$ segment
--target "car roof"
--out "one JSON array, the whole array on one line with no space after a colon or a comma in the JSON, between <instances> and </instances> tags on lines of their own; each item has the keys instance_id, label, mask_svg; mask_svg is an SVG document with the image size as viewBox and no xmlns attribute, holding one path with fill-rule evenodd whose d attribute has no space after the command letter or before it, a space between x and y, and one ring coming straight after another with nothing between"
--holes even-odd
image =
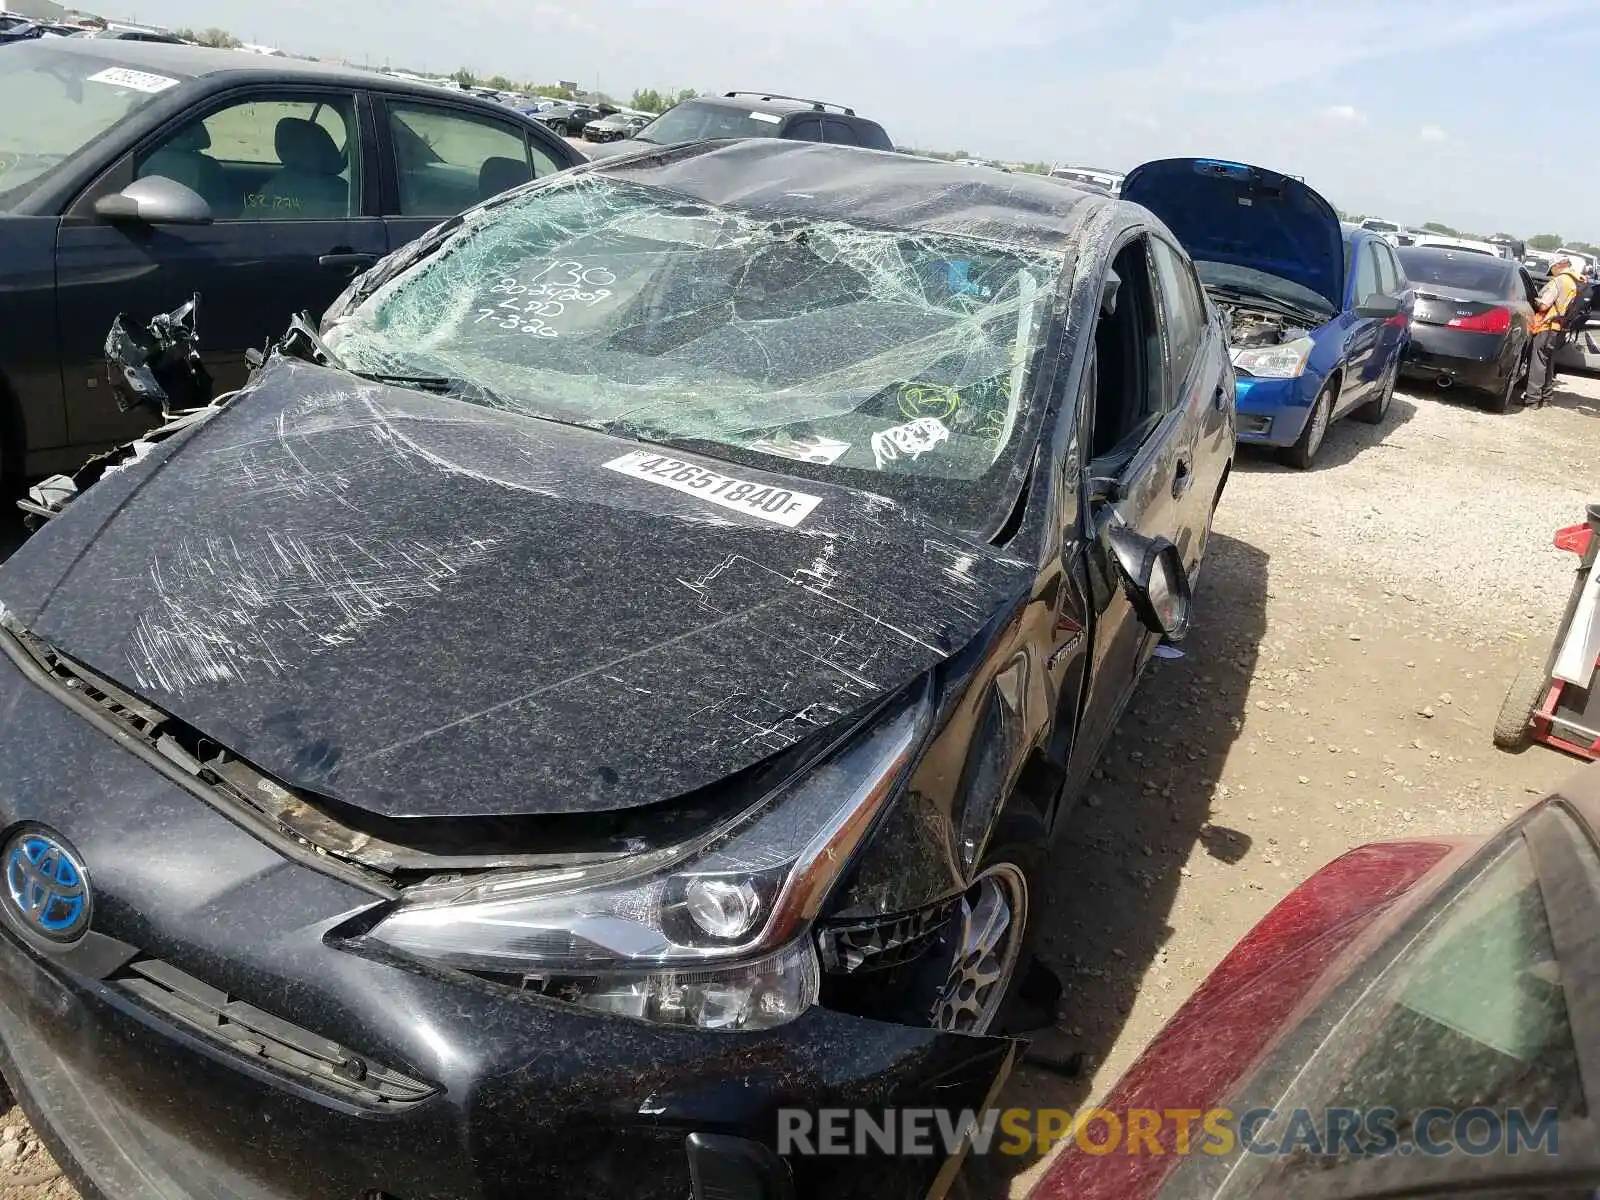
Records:
<instances>
[{"instance_id":1,"label":"car roof","mask_svg":"<svg viewBox=\"0 0 1600 1200\"><path fill-rule=\"evenodd\" d=\"M1099 193L1041 176L972 170L959 164L899 153L775 137L692 143L652 152L599 160L581 171L686 195L713 204L826 221L842 220L887 228L965 236L1055 252L1088 214L1116 201Z\"/></svg>"},{"instance_id":2,"label":"car roof","mask_svg":"<svg viewBox=\"0 0 1600 1200\"><path fill-rule=\"evenodd\" d=\"M437 97L441 89L425 83L414 83L377 72L330 63L187 45L119 39L64 39L50 43L51 52L63 52L160 73L164 72L188 77L203 78L226 74L251 75L278 80L301 79L410 92Z\"/></svg>"}]
</instances>

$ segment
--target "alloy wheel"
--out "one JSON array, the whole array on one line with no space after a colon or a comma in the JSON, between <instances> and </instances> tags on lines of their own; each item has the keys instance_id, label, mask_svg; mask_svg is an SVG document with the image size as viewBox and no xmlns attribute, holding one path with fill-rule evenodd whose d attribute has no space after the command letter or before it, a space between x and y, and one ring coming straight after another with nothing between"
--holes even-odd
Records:
<instances>
[{"instance_id":1,"label":"alloy wheel","mask_svg":"<svg viewBox=\"0 0 1600 1200\"><path fill-rule=\"evenodd\" d=\"M986 1034L998 1016L1019 959L1028 917L1027 883L1020 869L1009 863L998 863L982 872L960 901L955 918L956 933L951 968L932 1010L932 1025L941 1030L979 1035Z\"/></svg>"}]
</instances>

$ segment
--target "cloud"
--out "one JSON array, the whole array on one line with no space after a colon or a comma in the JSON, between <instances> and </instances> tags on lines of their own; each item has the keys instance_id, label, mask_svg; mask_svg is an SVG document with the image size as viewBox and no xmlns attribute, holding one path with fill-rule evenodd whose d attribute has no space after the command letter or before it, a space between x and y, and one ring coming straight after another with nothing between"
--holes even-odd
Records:
<instances>
[{"instance_id":1,"label":"cloud","mask_svg":"<svg viewBox=\"0 0 1600 1200\"><path fill-rule=\"evenodd\" d=\"M1450 135L1440 126L1433 124L1428 124L1421 127L1418 134L1419 139L1424 142L1439 144L1446 143L1451 140Z\"/></svg>"},{"instance_id":2,"label":"cloud","mask_svg":"<svg viewBox=\"0 0 1600 1200\"><path fill-rule=\"evenodd\" d=\"M1367 119L1365 115L1352 105L1334 105L1319 109L1319 115L1328 121L1346 124L1365 124Z\"/></svg>"}]
</instances>

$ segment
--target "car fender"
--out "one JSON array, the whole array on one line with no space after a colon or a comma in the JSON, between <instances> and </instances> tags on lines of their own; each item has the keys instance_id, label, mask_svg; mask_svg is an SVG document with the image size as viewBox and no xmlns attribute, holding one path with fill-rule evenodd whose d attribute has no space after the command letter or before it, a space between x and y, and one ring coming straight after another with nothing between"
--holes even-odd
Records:
<instances>
[{"instance_id":1,"label":"car fender","mask_svg":"<svg viewBox=\"0 0 1600 1200\"><path fill-rule=\"evenodd\" d=\"M1001 617L990 637L950 660L939 671L937 711L932 732L897 800L886 808L863 851L842 881L828 910L828 918L849 920L913 911L944 902L966 889L999 822L1021 808L1044 820L1059 791L1061 772L1049 766L1044 752L1057 710L1053 687L1040 648L1051 645L1054 611L1046 596L1055 594L1048 586L1024 604Z\"/></svg>"}]
</instances>

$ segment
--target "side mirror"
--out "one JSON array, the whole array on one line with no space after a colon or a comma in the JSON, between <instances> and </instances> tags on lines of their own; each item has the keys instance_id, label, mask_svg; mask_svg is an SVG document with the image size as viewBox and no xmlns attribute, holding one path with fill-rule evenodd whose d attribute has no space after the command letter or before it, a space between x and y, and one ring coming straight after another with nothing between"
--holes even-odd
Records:
<instances>
[{"instance_id":1,"label":"side mirror","mask_svg":"<svg viewBox=\"0 0 1600 1200\"><path fill-rule=\"evenodd\" d=\"M1107 544L1130 599L1142 623L1150 630L1173 642L1181 641L1189 631L1192 603L1190 583L1179 550L1171 541L1163 537L1147 538L1122 525L1109 527L1106 533Z\"/></svg>"},{"instance_id":2,"label":"side mirror","mask_svg":"<svg viewBox=\"0 0 1600 1200\"><path fill-rule=\"evenodd\" d=\"M162 176L152 175L136 180L118 193L102 197L95 203L95 212L108 221L130 221L153 225L209 225L215 220L210 206L198 193L176 181Z\"/></svg>"},{"instance_id":3,"label":"side mirror","mask_svg":"<svg viewBox=\"0 0 1600 1200\"><path fill-rule=\"evenodd\" d=\"M1367 298L1355 311L1357 316L1367 318L1387 319L1400 314L1402 310L1402 302L1400 297L1376 294Z\"/></svg>"}]
</instances>

